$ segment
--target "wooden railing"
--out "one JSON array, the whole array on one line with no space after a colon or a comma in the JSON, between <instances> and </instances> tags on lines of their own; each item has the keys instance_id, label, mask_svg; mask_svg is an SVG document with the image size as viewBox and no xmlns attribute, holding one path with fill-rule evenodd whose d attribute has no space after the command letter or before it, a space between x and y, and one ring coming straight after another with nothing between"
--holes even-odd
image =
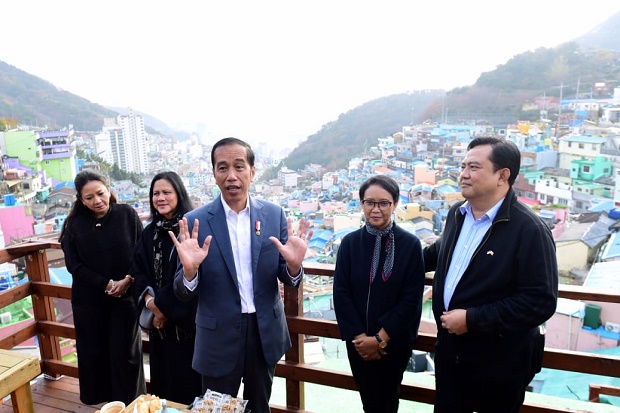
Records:
<instances>
[{"instance_id":1,"label":"wooden railing","mask_svg":"<svg viewBox=\"0 0 620 413\"><path fill-rule=\"evenodd\" d=\"M40 351L42 372L49 377L69 376L78 377L77 365L61 361L60 338L76 338L73 325L56 321L53 298L71 299L71 287L50 283L48 263L46 250L56 250L60 248L57 242L31 242L0 250L0 264L24 257L29 283L0 292L0 309L27 296L32 296L34 318L18 330L0 338L0 348L10 349L37 335ZM304 383L314 383L342 389L355 390L356 386L350 374L317 367L304 363L304 335L308 335L339 339L339 331L335 322L303 317L303 289L286 287L284 291L285 309L293 346L276 368L276 375L286 380L286 406L272 406L273 412L302 412L305 408ZM544 367L556 369L620 378L620 357L545 348ZM620 303L620 295L572 286L561 285L559 296L570 299L603 302ZM434 387L404 383L401 390L401 399L430 404L434 402ZM435 335L421 334L414 344L413 349L429 352L434 352ZM544 406L526 402L521 411L525 413L546 413L571 411L551 406ZM305 274L333 276L334 265L309 264L305 266Z\"/></svg>"}]
</instances>

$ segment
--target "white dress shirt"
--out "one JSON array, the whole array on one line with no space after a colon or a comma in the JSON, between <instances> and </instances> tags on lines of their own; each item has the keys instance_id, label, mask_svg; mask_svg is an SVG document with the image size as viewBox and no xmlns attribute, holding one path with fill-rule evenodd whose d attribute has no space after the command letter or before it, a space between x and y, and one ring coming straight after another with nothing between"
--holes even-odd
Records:
<instances>
[{"instance_id":1,"label":"white dress shirt","mask_svg":"<svg viewBox=\"0 0 620 413\"><path fill-rule=\"evenodd\" d=\"M223 198L220 198L225 212L228 230L234 258L241 301L242 313L252 313L256 312L254 301L252 264L251 245L251 229L249 197L244 209L237 214L237 213L230 208ZM193 280L189 281L183 276L183 283L190 291L194 291L198 284L199 277L197 275ZM300 281L304 274L304 270L302 266L298 275L293 276L289 273L287 265L286 272L295 284Z\"/></svg>"},{"instance_id":2,"label":"white dress shirt","mask_svg":"<svg viewBox=\"0 0 620 413\"><path fill-rule=\"evenodd\" d=\"M253 282L252 266L251 245L251 233L249 197L246 202L246 206L241 212L237 213L231 209L221 196L220 198L225 212L228 230L234 259L240 297L241 301L242 313L252 313L256 312L254 303ZM193 280L189 281L184 276L183 283L192 292L197 286L199 277L195 277Z\"/></svg>"},{"instance_id":3,"label":"white dress shirt","mask_svg":"<svg viewBox=\"0 0 620 413\"><path fill-rule=\"evenodd\" d=\"M228 230L233 253L241 302L241 307L242 313L256 313L254 302L252 265L251 244L251 231L249 198L245 208L238 213L232 210L221 197L225 210Z\"/></svg>"}]
</instances>

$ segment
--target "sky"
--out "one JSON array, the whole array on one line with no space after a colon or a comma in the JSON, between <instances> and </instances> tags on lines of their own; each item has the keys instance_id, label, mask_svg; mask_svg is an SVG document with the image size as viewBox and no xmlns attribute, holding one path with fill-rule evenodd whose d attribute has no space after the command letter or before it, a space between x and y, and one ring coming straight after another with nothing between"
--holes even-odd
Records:
<instances>
[{"instance_id":1,"label":"sky","mask_svg":"<svg viewBox=\"0 0 620 413\"><path fill-rule=\"evenodd\" d=\"M292 147L345 112L379 97L421 89L449 89L474 84L481 73L493 70L517 54L543 47L554 47L588 32L620 10L619 0L598 0L592 3L572 1L422 0L377 1L357 0L266 0L210 1L114 0L100 1L66 0L18 0L3 4L0 28L0 60L48 81L59 88L105 106L128 107L152 115L177 129L202 131L209 142L231 135L249 141Z\"/></svg>"}]
</instances>

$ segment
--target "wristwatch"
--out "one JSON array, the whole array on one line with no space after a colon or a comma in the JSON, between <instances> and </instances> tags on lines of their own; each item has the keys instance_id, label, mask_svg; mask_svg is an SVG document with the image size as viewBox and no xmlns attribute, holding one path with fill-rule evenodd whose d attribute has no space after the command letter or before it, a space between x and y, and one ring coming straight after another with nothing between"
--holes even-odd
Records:
<instances>
[{"instance_id":1,"label":"wristwatch","mask_svg":"<svg viewBox=\"0 0 620 413\"><path fill-rule=\"evenodd\" d=\"M375 337L378 343L379 348L383 349L387 346L387 342L382 339L378 333Z\"/></svg>"}]
</instances>

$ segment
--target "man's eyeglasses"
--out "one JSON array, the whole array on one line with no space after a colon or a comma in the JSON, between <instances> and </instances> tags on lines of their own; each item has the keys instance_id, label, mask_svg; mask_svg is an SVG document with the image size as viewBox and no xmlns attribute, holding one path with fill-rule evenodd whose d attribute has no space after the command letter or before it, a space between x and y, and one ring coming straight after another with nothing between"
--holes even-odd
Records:
<instances>
[{"instance_id":1,"label":"man's eyeglasses","mask_svg":"<svg viewBox=\"0 0 620 413\"><path fill-rule=\"evenodd\" d=\"M385 201L381 201L377 202L370 200L363 200L362 203L363 207L369 210L371 210L378 206L380 210L384 211L385 210L389 209L393 203L394 202Z\"/></svg>"}]
</instances>

